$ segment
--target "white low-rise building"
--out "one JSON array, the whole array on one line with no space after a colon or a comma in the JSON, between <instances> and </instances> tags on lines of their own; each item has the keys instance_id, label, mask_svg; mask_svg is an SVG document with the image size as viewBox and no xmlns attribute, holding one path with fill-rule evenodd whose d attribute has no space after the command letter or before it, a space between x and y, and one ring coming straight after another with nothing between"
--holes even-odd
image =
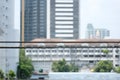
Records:
<instances>
[{"instance_id":1,"label":"white low-rise building","mask_svg":"<svg viewBox=\"0 0 120 80\"><path fill-rule=\"evenodd\" d=\"M113 66L120 66L120 48L119 44L116 44L116 42L120 43L120 40L103 40L104 43L100 43L103 41L95 40L92 41L88 40L79 40L71 41L53 40L36 39L31 42L39 42L37 43L30 43L26 44L26 46L25 51L27 56L32 59L32 63L36 71L40 71L38 70L42 69L46 71L52 71L52 65L53 61L63 60L62 59L64 58L67 62L68 63L75 63L79 68L79 69L83 68L87 68L92 69L96 63L97 62L101 60L109 60L113 62ZM107 54L103 53L103 50L107 50L110 52Z\"/></svg>"}]
</instances>

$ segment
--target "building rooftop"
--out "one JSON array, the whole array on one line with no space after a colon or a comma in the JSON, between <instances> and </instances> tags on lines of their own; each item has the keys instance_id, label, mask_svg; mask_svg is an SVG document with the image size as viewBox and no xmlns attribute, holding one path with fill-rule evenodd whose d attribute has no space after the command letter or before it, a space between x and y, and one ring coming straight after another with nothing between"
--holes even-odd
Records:
<instances>
[{"instance_id":1,"label":"building rooftop","mask_svg":"<svg viewBox=\"0 0 120 80\"><path fill-rule=\"evenodd\" d=\"M116 46L120 46L120 39L101 39L103 40L99 39L83 39L69 40L55 39L42 39L36 38L38 39L35 39L31 41L30 42L25 44L26 47L30 46L34 47L32 46L46 47L47 45L47 47L62 46L62 47L65 46L100 46L104 45L105 47L105 45L109 46L107 45L111 46L116 45Z\"/></svg>"}]
</instances>

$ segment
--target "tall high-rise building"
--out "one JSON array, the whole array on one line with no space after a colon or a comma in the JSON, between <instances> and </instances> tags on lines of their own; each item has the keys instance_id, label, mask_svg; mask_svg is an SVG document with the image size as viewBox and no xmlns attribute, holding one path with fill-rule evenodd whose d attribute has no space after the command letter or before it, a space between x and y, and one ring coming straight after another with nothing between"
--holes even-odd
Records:
<instances>
[{"instance_id":1,"label":"tall high-rise building","mask_svg":"<svg viewBox=\"0 0 120 80\"><path fill-rule=\"evenodd\" d=\"M24 22L21 23L25 25L21 25L25 27L21 30L23 30L22 38L24 38L24 41L30 41L36 38L46 38L47 36L47 0L21 0L23 1L22 4L22 11L25 13L21 15L24 16Z\"/></svg>"},{"instance_id":2,"label":"tall high-rise building","mask_svg":"<svg viewBox=\"0 0 120 80\"><path fill-rule=\"evenodd\" d=\"M51 0L50 3L50 38L54 38L69 39L78 39L79 37L79 0Z\"/></svg>"},{"instance_id":3,"label":"tall high-rise building","mask_svg":"<svg viewBox=\"0 0 120 80\"><path fill-rule=\"evenodd\" d=\"M15 29L15 26L20 27L19 22L20 21L15 19L16 14L15 9L15 1L17 0L0 0L0 41L19 41L19 31ZM19 53L18 49L11 49L13 48L9 49L11 48L7 49L2 49L4 48L0 49L0 69L1 69L6 73L10 70L12 70L16 72L17 66L17 64L19 60ZM19 44L7 43L0 43L1 48L3 46L10 46L8 47L13 46L19 46ZM19 16L17 16L17 19L19 19ZM20 10L16 11L19 12L19 11Z\"/></svg>"},{"instance_id":4,"label":"tall high-rise building","mask_svg":"<svg viewBox=\"0 0 120 80\"><path fill-rule=\"evenodd\" d=\"M87 26L87 30L86 37L88 39L105 39L105 38L110 36L110 31L106 29L100 28L94 28L92 24L88 24Z\"/></svg>"},{"instance_id":5,"label":"tall high-rise building","mask_svg":"<svg viewBox=\"0 0 120 80\"><path fill-rule=\"evenodd\" d=\"M22 1L21 8L22 14L21 12L22 19L21 24L21 37L22 41L30 41L36 38L53 38L70 39L79 39L79 34L80 36L79 29L79 23L80 19L79 12L79 1L81 0L20 0Z\"/></svg>"}]
</instances>

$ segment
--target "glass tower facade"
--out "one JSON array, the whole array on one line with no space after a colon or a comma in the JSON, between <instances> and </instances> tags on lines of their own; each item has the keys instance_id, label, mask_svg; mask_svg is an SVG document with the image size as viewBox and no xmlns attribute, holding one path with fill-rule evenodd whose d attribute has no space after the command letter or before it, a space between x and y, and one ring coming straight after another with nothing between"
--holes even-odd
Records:
<instances>
[{"instance_id":1,"label":"glass tower facade","mask_svg":"<svg viewBox=\"0 0 120 80\"><path fill-rule=\"evenodd\" d=\"M47 29L46 31L47 27L46 29L47 24L46 26L47 22L47 0L25 0L25 4L24 2L25 6L25 10L23 11L25 11L24 15L25 13L24 20L24 41L30 41L36 38L46 38L47 35L46 34Z\"/></svg>"}]
</instances>

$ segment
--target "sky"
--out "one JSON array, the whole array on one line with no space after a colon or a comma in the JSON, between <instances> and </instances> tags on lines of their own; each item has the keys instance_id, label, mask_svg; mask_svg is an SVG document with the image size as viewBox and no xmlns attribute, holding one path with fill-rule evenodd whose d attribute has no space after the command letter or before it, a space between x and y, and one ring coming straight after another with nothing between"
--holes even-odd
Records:
<instances>
[{"instance_id":1,"label":"sky","mask_svg":"<svg viewBox=\"0 0 120 80\"><path fill-rule=\"evenodd\" d=\"M85 38L86 28L88 23L94 24L92 25L96 28L105 28L109 30L110 30L110 37L115 39L118 38L120 39L120 0L81 0L80 5L80 18L81 16L80 21L81 19L80 24L80 36L81 38ZM19 13L18 13L20 9L20 0L15 0L15 7L16 5L15 10L16 14L15 16L16 22L20 21L19 20L18 15L19 17ZM17 28L19 29L18 26ZM15 23L17 24L19 23Z\"/></svg>"},{"instance_id":2,"label":"sky","mask_svg":"<svg viewBox=\"0 0 120 80\"><path fill-rule=\"evenodd\" d=\"M20 31L20 0L14 0L15 2L15 9L14 7L15 11L15 15L14 17L15 21L15 25L14 23L16 29L19 29Z\"/></svg>"},{"instance_id":3,"label":"sky","mask_svg":"<svg viewBox=\"0 0 120 80\"><path fill-rule=\"evenodd\" d=\"M81 29L80 27L81 31L81 38L84 38L85 37L85 33L86 29L88 23L92 23L95 28L105 28L109 30L110 30L110 37L113 38L120 38L120 0L81 0L80 8L81 10L80 14L81 16L81 24L80 22L81 26L80 24Z\"/></svg>"}]
</instances>

